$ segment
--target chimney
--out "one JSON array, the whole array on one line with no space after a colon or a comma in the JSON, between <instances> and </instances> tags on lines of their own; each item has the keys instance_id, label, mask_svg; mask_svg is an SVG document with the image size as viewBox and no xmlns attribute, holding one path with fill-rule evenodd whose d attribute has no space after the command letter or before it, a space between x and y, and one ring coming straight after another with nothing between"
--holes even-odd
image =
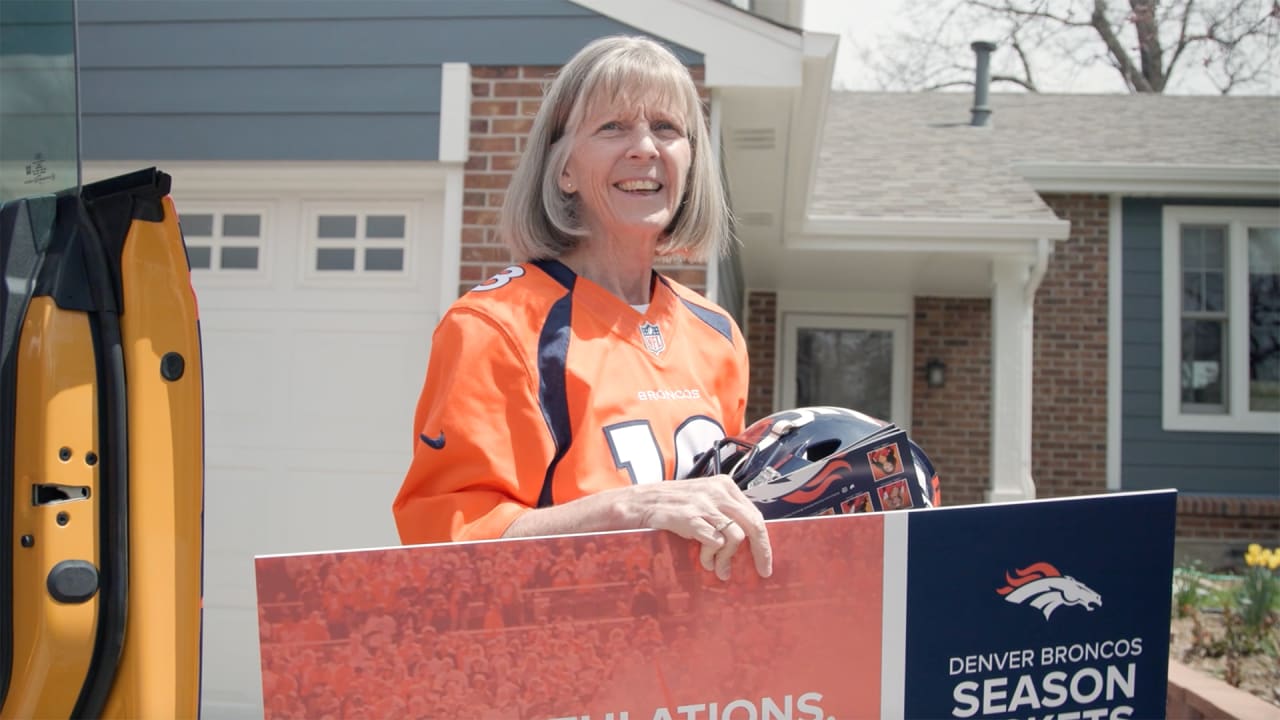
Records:
<instances>
[{"instance_id":1,"label":"chimney","mask_svg":"<svg viewBox=\"0 0 1280 720\"><path fill-rule=\"evenodd\" d=\"M976 76L975 81L974 104L971 110L971 126L985 126L991 113L988 101L990 82L990 53L996 49L995 43L984 41L976 41L971 44L971 49L976 53Z\"/></svg>"}]
</instances>

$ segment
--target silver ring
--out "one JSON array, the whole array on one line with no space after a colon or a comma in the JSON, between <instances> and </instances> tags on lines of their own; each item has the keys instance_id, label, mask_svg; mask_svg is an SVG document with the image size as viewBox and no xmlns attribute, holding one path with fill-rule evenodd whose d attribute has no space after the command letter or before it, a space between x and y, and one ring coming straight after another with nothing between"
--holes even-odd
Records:
<instances>
[{"instance_id":1,"label":"silver ring","mask_svg":"<svg viewBox=\"0 0 1280 720\"><path fill-rule=\"evenodd\" d=\"M732 518L728 518L722 523L718 525L713 527L714 531L718 533L722 533L727 527L735 522Z\"/></svg>"}]
</instances>

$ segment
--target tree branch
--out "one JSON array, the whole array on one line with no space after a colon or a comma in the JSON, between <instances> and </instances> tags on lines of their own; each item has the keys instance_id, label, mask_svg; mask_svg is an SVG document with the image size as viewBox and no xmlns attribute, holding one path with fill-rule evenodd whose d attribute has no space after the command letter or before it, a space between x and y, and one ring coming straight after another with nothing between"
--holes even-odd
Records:
<instances>
[{"instance_id":1,"label":"tree branch","mask_svg":"<svg viewBox=\"0 0 1280 720\"><path fill-rule=\"evenodd\" d=\"M1138 48L1142 74L1155 92L1163 92L1165 85L1165 76L1163 64L1163 56L1155 5L1155 0L1128 0L1132 12L1130 19L1134 26L1138 41Z\"/></svg>"},{"instance_id":2,"label":"tree branch","mask_svg":"<svg viewBox=\"0 0 1280 720\"><path fill-rule=\"evenodd\" d=\"M1179 25L1178 39L1175 43L1173 53L1168 65L1163 71L1166 81L1173 72L1184 51L1188 48L1192 41L1188 34L1188 28L1191 16L1194 11L1195 0L1188 0L1183 12Z\"/></svg>"},{"instance_id":3,"label":"tree branch","mask_svg":"<svg viewBox=\"0 0 1280 720\"><path fill-rule=\"evenodd\" d=\"M1038 19L1049 20L1070 27L1089 27L1090 23L1073 20L1068 17L1059 16L1042 10L1034 9L1025 9L1014 6L1011 2L1001 6L991 4L982 0L966 0L966 4L976 8L987 10L994 13L1010 15L1027 19Z\"/></svg>"},{"instance_id":4,"label":"tree branch","mask_svg":"<svg viewBox=\"0 0 1280 720\"><path fill-rule=\"evenodd\" d=\"M1039 92L1038 89L1020 77L1014 76L996 74L991 76L992 83L1003 82L1017 85L1031 92ZM922 88L926 91L930 91L939 90L951 87L973 87L976 83L972 80L955 80L935 84Z\"/></svg>"},{"instance_id":5,"label":"tree branch","mask_svg":"<svg viewBox=\"0 0 1280 720\"><path fill-rule=\"evenodd\" d=\"M1030 79L1025 79L1014 76L999 74L993 74L991 78L992 82L1005 82L1018 85L1031 92L1039 93L1039 89L1035 85Z\"/></svg>"},{"instance_id":6,"label":"tree branch","mask_svg":"<svg viewBox=\"0 0 1280 720\"><path fill-rule=\"evenodd\" d=\"M1091 24L1107 47L1109 52L1116 62L1130 87L1140 92L1155 92L1147 80L1135 67L1132 60L1115 34L1106 17L1106 0L1094 0L1094 10L1091 17Z\"/></svg>"},{"instance_id":7,"label":"tree branch","mask_svg":"<svg viewBox=\"0 0 1280 720\"><path fill-rule=\"evenodd\" d=\"M1038 92L1040 85L1093 77L1087 71L1113 67L1127 91L1159 93L1192 77L1222 92L1271 91L1280 75L1280 0L906 0L907 15L915 30L897 33L892 42L879 43L874 71L882 86L907 89L940 88L971 84L973 69L969 43L975 39L989 39L1012 51L992 56L992 80Z\"/></svg>"},{"instance_id":8,"label":"tree branch","mask_svg":"<svg viewBox=\"0 0 1280 720\"><path fill-rule=\"evenodd\" d=\"M1025 77L1025 82L1018 82L1032 92L1038 92L1032 74L1031 64L1028 55L1015 34L1012 39L1012 46L1019 59L1023 69Z\"/></svg>"}]
</instances>

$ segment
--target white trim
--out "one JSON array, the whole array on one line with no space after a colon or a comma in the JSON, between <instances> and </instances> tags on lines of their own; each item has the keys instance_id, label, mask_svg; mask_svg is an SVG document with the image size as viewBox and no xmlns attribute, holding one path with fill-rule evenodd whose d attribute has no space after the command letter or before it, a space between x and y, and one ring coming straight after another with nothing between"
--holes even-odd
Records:
<instances>
[{"instance_id":1,"label":"white trim","mask_svg":"<svg viewBox=\"0 0 1280 720\"><path fill-rule=\"evenodd\" d=\"M854 314L913 317L913 298L910 293L864 292L846 292L776 289L776 306L780 312Z\"/></svg>"},{"instance_id":2,"label":"white trim","mask_svg":"<svg viewBox=\"0 0 1280 720\"><path fill-rule=\"evenodd\" d=\"M1234 166L1109 163L1034 162L1030 163L1014 163L1013 168L1039 192L1120 193L1130 195L1189 195L1199 197L1215 197L1219 196L1275 198L1280 192L1280 168L1273 166Z\"/></svg>"},{"instance_id":3,"label":"white trim","mask_svg":"<svg viewBox=\"0 0 1280 720\"><path fill-rule=\"evenodd\" d=\"M883 515L882 586L881 687L880 692L881 704L880 719L885 720L899 720L905 716L907 612L909 525L911 513L889 512Z\"/></svg>"},{"instance_id":4,"label":"white trim","mask_svg":"<svg viewBox=\"0 0 1280 720\"><path fill-rule=\"evenodd\" d=\"M1121 489L1121 471L1120 466L1122 439L1121 431L1122 427L1123 363L1122 349L1123 337L1123 269L1122 196L1113 193L1109 200L1108 249L1108 332L1107 412L1106 487L1109 492Z\"/></svg>"},{"instance_id":5,"label":"white trim","mask_svg":"<svg viewBox=\"0 0 1280 720\"><path fill-rule=\"evenodd\" d=\"M440 315L458 299L460 279L460 263L463 207L464 179L465 171L459 166L449 170L446 175L441 211L442 215L442 231L440 251L440 292L438 306Z\"/></svg>"},{"instance_id":6,"label":"white trim","mask_svg":"<svg viewBox=\"0 0 1280 720\"><path fill-rule=\"evenodd\" d=\"M158 162L146 159L135 162L86 162L83 169L84 183L105 179L154 166L172 177L174 196L206 195L252 200L264 194L305 193L309 198L348 197L357 188L361 195L374 194L390 199L421 199L427 192L443 190L447 168L437 163L405 162L266 162L208 161Z\"/></svg>"},{"instance_id":7,"label":"white trim","mask_svg":"<svg viewBox=\"0 0 1280 720\"><path fill-rule=\"evenodd\" d=\"M781 407L790 408L798 406L799 402L795 396L796 357L798 346L798 330L802 327L810 329L853 330L886 330L891 333L892 359L890 385L891 398L890 417L880 419L890 421L909 431L911 423L910 381L912 364L912 342L910 317L905 315L885 316L858 314L802 313L781 312L781 330L783 353L779 356L782 373L780 392ZM863 412L868 412L867 408L851 408Z\"/></svg>"},{"instance_id":8,"label":"white trim","mask_svg":"<svg viewBox=\"0 0 1280 720\"><path fill-rule=\"evenodd\" d=\"M835 249L842 248L934 251L939 249L973 252L993 252L1010 251L1034 254L1037 250L1035 241L1041 238L1064 240L1070 236L1070 222L1058 219L1030 220L977 220L969 218L869 217L809 215L802 232L787 239L787 246L808 249ZM904 248L904 241L911 243Z\"/></svg>"},{"instance_id":9,"label":"white trim","mask_svg":"<svg viewBox=\"0 0 1280 720\"><path fill-rule=\"evenodd\" d=\"M786 164L787 180L782 200L781 223L785 236L788 232L803 228L805 215L816 181L832 81L838 48L839 36L819 33L805 33L804 82L790 108Z\"/></svg>"},{"instance_id":10,"label":"white trim","mask_svg":"<svg viewBox=\"0 0 1280 720\"><path fill-rule=\"evenodd\" d=\"M719 305L724 305L718 296L719 288L719 277L720 271L718 258L713 258L704 264L706 279L704 297Z\"/></svg>"},{"instance_id":11,"label":"white trim","mask_svg":"<svg viewBox=\"0 0 1280 720\"><path fill-rule=\"evenodd\" d=\"M720 173L723 169L723 157L721 152L723 107L719 91L712 89L710 98L709 119L710 151L713 161L713 165ZM719 291L719 270L720 260L719 256L712 256L705 264L706 279L704 296L716 303L720 304Z\"/></svg>"},{"instance_id":12,"label":"white trim","mask_svg":"<svg viewBox=\"0 0 1280 720\"><path fill-rule=\"evenodd\" d=\"M1247 324L1238 320L1247 317L1247 293L1243 288L1248 271L1246 225L1280 226L1280 211L1274 208L1215 206L1181 206L1165 205L1162 214L1162 307L1161 358L1162 429L1171 431L1231 432L1275 434L1280 431L1280 412L1253 412L1248 409L1248 374L1247 353L1242 350L1248 346ZM1228 336L1226 342L1227 413L1214 415L1185 413L1181 409L1181 234L1179 230L1183 223L1210 223L1227 225L1226 292Z\"/></svg>"},{"instance_id":13,"label":"white trim","mask_svg":"<svg viewBox=\"0 0 1280 720\"><path fill-rule=\"evenodd\" d=\"M572 0L576 4L617 21L702 54L706 67L705 82L710 87L801 87L803 83L801 66L804 53L804 36L801 31L784 28L716 0L653 0L638 4L630 0Z\"/></svg>"},{"instance_id":14,"label":"white trim","mask_svg":"<svg viewBox=\"0 0 1280 720\"><path fill-rule=\"evenodd\" d=\"M469 63L443 63L441 69L441 95L438 158L441 163L465 163L469 156L470 113L471 97L471 76Z\"/></svg>"}]
</instances>

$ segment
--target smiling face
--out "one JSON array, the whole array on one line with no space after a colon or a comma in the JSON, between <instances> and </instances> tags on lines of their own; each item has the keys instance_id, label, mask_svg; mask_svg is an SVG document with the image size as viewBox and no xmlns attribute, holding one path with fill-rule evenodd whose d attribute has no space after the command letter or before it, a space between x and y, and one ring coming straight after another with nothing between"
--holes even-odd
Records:
<instances>
[{"instance_id":1,"label":"smiling face","mask_svg":"<svg viewBox=\"0 0 1280 720\"><path fill-rule=\"evenodd\" d=\"M630 238L656 242L674 219L684 192L692 157L684 113L676 104L650 93L643 101L632 101L625 95L597 100L587 105L574 131L565 138L571 142L567 163L559 179L560 190L576 198L579 220L594 235L611 238Z\"/></svg>"}]
</instances>

